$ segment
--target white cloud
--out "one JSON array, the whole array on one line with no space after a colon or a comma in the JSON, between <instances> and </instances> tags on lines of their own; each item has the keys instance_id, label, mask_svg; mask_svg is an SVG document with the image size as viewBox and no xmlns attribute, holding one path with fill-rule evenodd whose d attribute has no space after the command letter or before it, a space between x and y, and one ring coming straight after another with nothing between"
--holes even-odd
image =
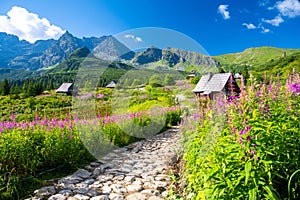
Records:
<instances>
[{"instance_id":1,"label":"white cloud","mask_svg":"<svg viewBox=\"0 0 300 200\"><path fill-rule=\"evenodd\" d=\"M0 16L0 32L5 32L9 34L17 35L21 40L23 39L28 41L32 43L37 40L53 38L58 39L65 31L55 25L51 25L48 19L44 18L39 18L38 14L28 12L25 8L15 6L5 15Z\"/></svg>"},{"instance_id":2,"label":"white cloud","mask_svg":"<svg viewBox=\"0 0 300 200\"><path fill-rule=\"evenodd\" d=\"M261 25L262 33L266 33L270 32L270 29L266 28L265 28L262 26Z\"/></svg>"},{"instance_id":3,"label":"white cloud","mask_svg":"<svg viewBox=\"0 0 300 200\"><path fill-rule=\"evenodd\" d=\"M249 24L245 23L241 24L247 27L247 29L256 29L257 28L254 24L250 23Z\"/></svg>"},{"instance_id":4,"label":"white cloud","mask_svg":"<svg viewBox=\"0 0 300 200\"><path fill-rule=\"evenodd\" d=\"M274 19L270 20L262 19L263 22L268 23L274 26L279 26L283 21L284 23L284 21L280 15L276 16Z\"/></svg>"},{"instance_id":5,"label":"white cloud","mask_svg":"<svg viewBox=\"0 0 300 200\"><path fill-rule=\"evenodd\" d=\"M223 17L225 20L230 19L230 14L228 10L229 5L219 5L218 9L218 13L220 13Z\"/></svg>"},{"instance_id":6,"label":"white cloud","mask_svg":"<svg viewBox=\"0 0 300 200\"><path fill-rule=\"evenodd\" d=\"M130 38L137 42L142 42L142 38L140 37L129 34L124 35L125 38Z\"/></svg>"},{"instance_id":7,"label":"white cloud","mask_svg":"<svg viewBox=\"0 0 300 200\"><path fill-rule=\"evenodd\" d=\"M128 34L123 36L126 38L130 38L134 39L136 37L133 35Z\"/></svg>"},{"instance_id":8,"label":"white cloud","mask_svg":"<svg viewBox=\"0 0 300 200\"><path fill-rule=\"evenodd\" d=\"M138 37L135 38L137 42L142 42L142 38Z\"/></svg>"},{"instance_id":9,"label":"white cloud","mask_svg":"<svg viewBox=\"0 0 300 200\"><path fill-rule=\"evenodd\" d=\"M286 16L290 18L294 18L295 17L300 16L300 2L297 0L283 0L285 1L280 1L276 3L276 7L279 11L281 15Z\"/></svg>"}]
</instances>

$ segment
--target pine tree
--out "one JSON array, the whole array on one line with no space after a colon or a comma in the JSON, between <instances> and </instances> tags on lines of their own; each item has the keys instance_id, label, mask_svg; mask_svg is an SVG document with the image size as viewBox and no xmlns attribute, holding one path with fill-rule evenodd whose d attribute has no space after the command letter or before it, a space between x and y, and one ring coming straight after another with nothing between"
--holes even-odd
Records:
<instances>
[{"instance_id":1,"label":"pine tree","mask_svg":"<svg viewBox=\"0 0 300 200\"><path fill-rule=\"evenodd\" d=\"M242 74L244 79L244 84L246 87L247 83L247 82L249 78L249 74L248 67L245 65L244 65Z\"/></svg>"},{"instance_id":2,"label":"pine tree","mask_svg":"<svg viewBox=\"0 0 300 200\"><path fill-rule=\"evenodd\" d=\"M2 83L1 86L1 91L2 89L1 94L4 95L8 95L10 92L10 85L8 79L5 78Z\"/></svg>"}]
</instances>

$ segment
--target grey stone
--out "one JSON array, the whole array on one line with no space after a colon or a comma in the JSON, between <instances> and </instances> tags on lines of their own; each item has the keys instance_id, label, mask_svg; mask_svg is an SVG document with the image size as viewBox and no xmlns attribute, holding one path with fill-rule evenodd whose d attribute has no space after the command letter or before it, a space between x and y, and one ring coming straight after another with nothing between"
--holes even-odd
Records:
<instances>
[{"instance_id":1,"label":"grey stone","mask_svg":"<svg viewBox=\"0 0 300 200\"><path fill-rule=\"evenodd\" d=\"M62 190L58 193L64 195L65 196L69 196L73 195L73 192L70 190Z\"/></svg>"},{"instance_id":2,"label":"grey stone","mask_svg":"<svg viewBox=\"0 0 300 200\"><path fill-rule=\"evenodd\" d=\"M64 195L60 194L54 194L56 195L52 195L51 198L50 196L48 200L66 200L66 197Z\"/></svg>"},{"instance_id":3,"label":"grey stone","mask_svg":"<svg viewBox=\"0 0 300 200\"><path fill-rule=\"evenodd\" d=\"M46 186L48 187L44 187L40 189L35 191L34 193L39 196L48 196L52 195L56 193L55 187L53 186Z\"/></svg>"},{"instance_id":4,"label":"grey stone","mask_svg":"<svg viewBox=\"0 0 300 200\"><path fill-rule=\"evenodd\" d=\"M63 184L61 183L66 184L73 184L78 183L83 180L80 176L79 178L78 176L73 174L73 175L68 176L63 178L58 181L58 184Z\"/></svg>"},{"instance_id":5,"label":"grey stone","mask_svg":"<svg viewBox=\"0 0 300 200\"><path fill-rule=\"evenodd\" d=\"M73 174L84 179L89 178L91 175L91 173L84 169L80 169L78 170Z\"/></svg>"},{"instance_id":6,"label":"grey stone","mask_svg":"<svg viewBox=\"0 0 300 200\"><path fill-rule=\"evenodd\" d=\"M83 182L84 183L88 185L90 185L94 183L96 181L93 179L88 179Z\"/></svg>"}]
</instances>

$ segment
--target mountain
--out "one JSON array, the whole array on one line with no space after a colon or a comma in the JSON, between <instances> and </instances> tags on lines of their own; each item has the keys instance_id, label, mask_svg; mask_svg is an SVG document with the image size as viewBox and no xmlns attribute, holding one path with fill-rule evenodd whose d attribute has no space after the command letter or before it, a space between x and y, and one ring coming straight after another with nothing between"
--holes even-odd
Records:
<instances>
[{"instance_id":1,"label":"mountain","mask_svg":"<svg viewBox=\"0 0 300 200\"><path fill-rule=\"evenodd\" d=\"M130 55L134 54L133 53L130 49L120 42L115 38L112 36L106 36L101 43L94 48L93 51L92 51L95 56L102 59L111 61L120 60L121 58L122 57L126 59L130 59Z\"/></svg>"},{"instance_id":2,"label":"mountain","mask_svg":"<svg viewBox=\"0 0 300 200\"><path fill-rule=\"evenodd\" d=\"M24 40L20 41L18 37L16 36L4 33L0 33L0 68L15 68L13 69L22 68L27 69L31 67L33 62L32 58L40 56L44 51L52 45L54 41L53 39L47 40L39 40L32 44Z\"/></svg>"},{"instance_id":3,"label":"mountain","mask_svg":"<svg viewBox=\"0 0 300 200\"><path fill-rule=\"evenodd\" d=\"M162 50L158 48L154 47L149 47L143 51L136 54L132 61L132 62L136 63L140 65L146 64L154 62L156 62L162 59Z\"/></svg>"},{"instance_id":4,"label":"mountain","mask_svg":"<svg viewBox=\"0 0 300 200\"><path fill-rule=\"evenodd\" d=\"M48 40L39 40L32 44L24 40L20 41L18 37L4 33L0 33L0 68L9 68L18 69L35 70L55 65L67 59L73 52L79 48L85 47L87 48L100 58L106 59L113 60L119 59L120 56L131 51L112 36L90 37L84 37L81 39L74 36L69 32L67 31L57 40L52 39Z\"/></svg>"}]
</instances>

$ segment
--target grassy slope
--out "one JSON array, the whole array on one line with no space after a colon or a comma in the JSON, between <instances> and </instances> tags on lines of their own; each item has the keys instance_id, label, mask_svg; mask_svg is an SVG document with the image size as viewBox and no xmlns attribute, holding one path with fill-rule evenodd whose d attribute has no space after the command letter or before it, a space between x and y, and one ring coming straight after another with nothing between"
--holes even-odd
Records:
<instances>
[{"instance_id":1,"label":"grassy slope","mask_svg":"<svg viewBox=\"0 0 300 200\"><path fill-rule=\"evenodd\" d=\"M218 56L214 56L214 58L220 62L222 66L234 66L247 65L251 68L249 69L254 69L263 65L267 62L282 57L286 52L286 56L287 56L298 51L300 51L300 49L286 49L271 47L259 47L257 48L250 48L245 50L245 51L238 53L230 54L226 54Z\"/></svg>"}]
</instances>

